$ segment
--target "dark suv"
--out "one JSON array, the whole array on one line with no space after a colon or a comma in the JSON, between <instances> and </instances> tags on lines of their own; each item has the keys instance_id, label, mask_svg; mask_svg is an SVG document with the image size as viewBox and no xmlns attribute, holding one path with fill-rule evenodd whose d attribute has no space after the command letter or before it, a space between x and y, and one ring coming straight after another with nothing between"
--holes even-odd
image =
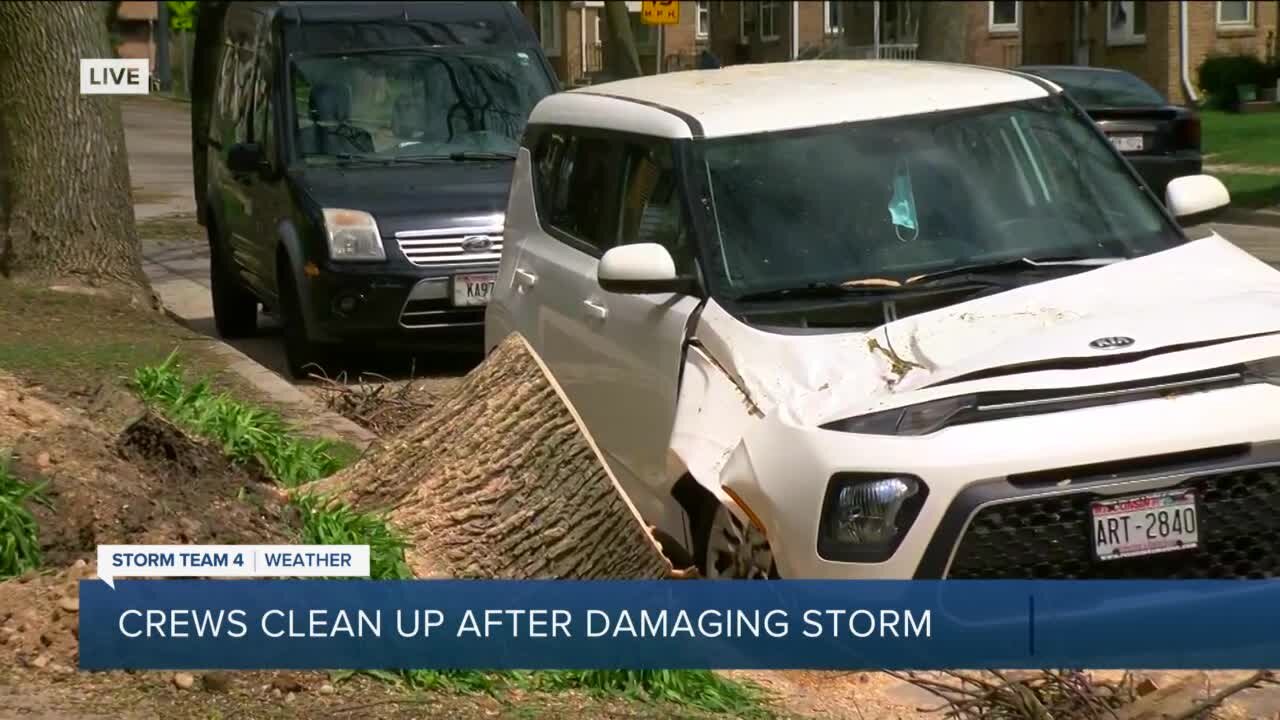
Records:
<instances>
[{"instance_id":1,"label":"dark suv","mask_svg":"<svg viewBox=\"0 0 1280 720\"><path fill-rule=\"evenodd\" d=\"M259 303L276 310L282 321L289 371L299 377L337 346L362 349L481 348L484 312L501 252L505 212L514 159L528 114L538 100L559 88L527 20L509 2L301 3L228 3L224 13L202 20L196 47L220 48L195 75L209 78L192 113L196 197L209 240L212 296L217 330L225 337L242 337L256 332Z\"/></svg>"}]
</instances>

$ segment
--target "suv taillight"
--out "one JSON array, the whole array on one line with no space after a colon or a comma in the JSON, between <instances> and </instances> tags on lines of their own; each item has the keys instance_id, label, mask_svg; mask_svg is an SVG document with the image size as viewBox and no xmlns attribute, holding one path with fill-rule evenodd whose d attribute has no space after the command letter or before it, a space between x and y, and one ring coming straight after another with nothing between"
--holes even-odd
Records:
<instances>
[{"instance_id":1,"label":"suv taillight","mask_svg":"<svg viewBox=\"0 0 1280 720\"><path fill-rule=\"evenodd\" d=\"M1175 129L1175 133L1177 146L1181 148L1199 150L1201 146L1201 122L1198 116L1193 115L1179 120Z\"/></svg>"}]
</instances>

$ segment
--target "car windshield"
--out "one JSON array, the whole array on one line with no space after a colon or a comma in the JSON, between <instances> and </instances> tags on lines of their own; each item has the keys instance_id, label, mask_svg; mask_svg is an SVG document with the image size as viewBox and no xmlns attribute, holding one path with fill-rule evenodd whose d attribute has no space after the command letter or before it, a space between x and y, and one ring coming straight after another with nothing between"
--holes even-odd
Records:
<instances>
[{"instance_id":1,"label":"car windshield","mask_svg":"<svg viewBox=\"0 0 1280 720\"><path fill-rule=\"evenodd\" d=\"M1059 96L1038 100L962 111L905 117L780 133L741 136L705 141L696 148L698 162L705 164L718 235L711 244L719 249L712 273L732 297L772 290L881 278L897 283L921 274L1022 258L1128 258L1161 250L1185 241L1098 133Z\"/></svg>"},{"instance_id":2,"label":"car windshield","mask_svg":"<svg viewBox=\"0 0 1280 720\"><path fill-rule=\"evenodd\" d=\"M516 49L438 51L424 50L373 52L302 57L293 62L291 76L295 110L295 154L309 164L321 164L354 157L376 159L497 157L514 154L532 106L553 89L543 68L532 53Z\"/></svg>"},{"instance_id":3,"label":"car windshield","mask_svg":"<svg viewBox=\"0 0 1280 720\"><path fill-rule=\"evenodd\" d=\"M1165 98L1153 88L1132 74L1113 70L1037 69L1033 72L1059 85L1077 102L1086 107L1110 107L1121 108L1144 107L1159 107L1167 104Z\"/></svg>"}]
</instances>

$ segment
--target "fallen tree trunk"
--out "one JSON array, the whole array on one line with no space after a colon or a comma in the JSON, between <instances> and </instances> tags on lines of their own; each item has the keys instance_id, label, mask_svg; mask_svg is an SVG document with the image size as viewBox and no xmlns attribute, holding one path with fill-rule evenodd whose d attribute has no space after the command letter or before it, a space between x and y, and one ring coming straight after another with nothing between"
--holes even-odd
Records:
<instances>
[{"instance_id":1,"label":"fallen tree trunk","mask_svg":"<svg viewBox=\"0 0 1280 720\"><path fill-rule=\"evenodd\" d=\"M513 334L467 377L454 395L439 403L405 431L323 485L320 491L365 510L387 510L390 522L410 542L405 558L417 577L612 579L649 579L673 576L672 567L606 466L598 450L558 386L524 339Z\"/></svg>"}]
</instances>

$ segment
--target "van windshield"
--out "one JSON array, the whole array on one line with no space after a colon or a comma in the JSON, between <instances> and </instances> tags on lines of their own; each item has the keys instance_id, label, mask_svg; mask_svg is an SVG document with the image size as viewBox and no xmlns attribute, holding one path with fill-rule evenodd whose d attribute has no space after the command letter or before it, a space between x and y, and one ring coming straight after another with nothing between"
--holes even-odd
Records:
<instances>
[{"instance_id":1,"label":"van windshield","mask_svg":"<svg viewBox=\"0 0 1280 720\"><path fill-rule=\"evenodd\" d=\"M1186 242L1095 129L1058 96L1004 105L787 132L739 136L706 141L698 150L709 184L718 234L712 244L719 250L715 273L731 298L773 290L885 280L894 285L920 275L1023 258L1129 259Z\"/></svg>"},{"instance_id":2,"label":"van windshield","mask_svg":"<svg viewBox=\"0 0 1280 720\"><path fill-rule=\"evenodd\" d=\"M298 57L292 64L290 81L294 104L295 155L308 164L323 164L345 157L458 157L470 153L514 155L533 104L554 90L542 66L532 53L510 48L488 50L444 51L423 48Z\"/></svg>"}]
</instances>

